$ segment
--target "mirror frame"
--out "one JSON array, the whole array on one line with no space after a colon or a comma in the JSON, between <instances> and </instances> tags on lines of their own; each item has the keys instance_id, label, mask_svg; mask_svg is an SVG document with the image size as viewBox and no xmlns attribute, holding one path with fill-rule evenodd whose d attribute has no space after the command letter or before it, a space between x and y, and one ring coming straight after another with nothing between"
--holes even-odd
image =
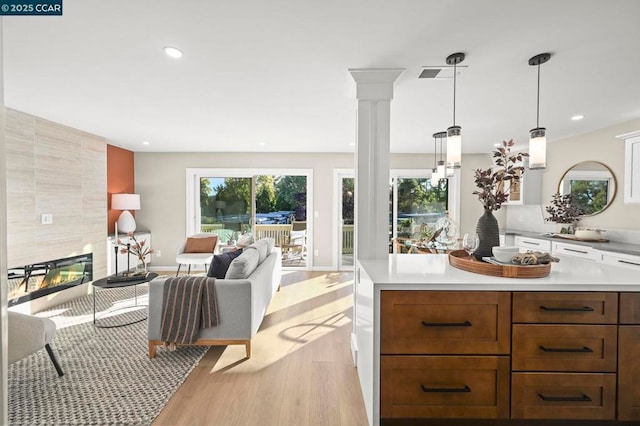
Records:
<instances>
[{"instance_id":1,"label":"mirror frame","mask_svg":"<svg viewBox=\"0 0 640 426\"><path fill-rule=\"evenodd\" d=\"M562 195L565 195L562 191L562 183L569 172L575 167L584 163L595 163L601 166L611 175L613 186L612 194L608 202L605 207L598 211L590 214L581 215L581 217L589 217L594 216L601 213L607 209L613 202L617 194L618 185L616 177L612 169L605 164L601 162L592 160L586 160L575 164L568 168L562 175L558 183L557 188L557 192Z\"/></svg>"}]
</instances>

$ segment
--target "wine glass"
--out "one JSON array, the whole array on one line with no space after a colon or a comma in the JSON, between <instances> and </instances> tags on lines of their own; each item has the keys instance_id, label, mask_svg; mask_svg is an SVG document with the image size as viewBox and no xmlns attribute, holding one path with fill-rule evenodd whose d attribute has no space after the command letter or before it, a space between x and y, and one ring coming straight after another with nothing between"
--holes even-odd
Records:
<instances>
[{"instance_id":1,"label":"wine glass","mask_svg":"<svg viewBox=\"0 0 640 426\"><path fill-rule=\"evenodd\" d=\"M474 233L466 233L463 238L463 249L469 254L470 258L474 252L478 249L480 242L478 235Z\"/></svg>"}]
</instances>

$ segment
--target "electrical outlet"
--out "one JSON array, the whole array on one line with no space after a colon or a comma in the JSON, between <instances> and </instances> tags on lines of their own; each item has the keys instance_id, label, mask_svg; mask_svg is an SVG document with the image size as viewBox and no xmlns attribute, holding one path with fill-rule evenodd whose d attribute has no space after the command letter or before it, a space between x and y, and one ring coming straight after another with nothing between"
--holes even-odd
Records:
<instances>
[{"instance_id":1,"label":"electrical outlet","mask_svg":"<svg viewBox=\"0 0 640 426\"><path fill-rule=\"evenodd\" d=\"M156 250L154 254L158 257L161 257L162 255L160 250Z\"/></svg>"},{"instance_id":2,"label":"electrical outlet","mask_svg":"<svg viewBox=\"0 0 640 426\"><path fill-rule=\"evenodd\" d=\"M51 214L42 214L41 217L41 224L53 224L53 215Z\"/></svg>"}]
</instances>

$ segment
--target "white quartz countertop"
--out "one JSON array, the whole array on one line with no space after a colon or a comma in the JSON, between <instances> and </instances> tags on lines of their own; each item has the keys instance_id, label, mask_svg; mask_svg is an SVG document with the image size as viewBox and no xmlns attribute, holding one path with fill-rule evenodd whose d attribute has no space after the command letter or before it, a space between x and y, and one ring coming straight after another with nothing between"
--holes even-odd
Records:
<instances>
[{"instance_id":1,"label":"white quartz countertop","mask_svg":"<svg viewBox=\"0 0 640 426\"><path fill-rule=\"evenodd\" d=\"M560 262L552 264L551 271L547 277L537 278L503 278L473 273L458 269L449 264L448 254L391 254L387 260L365 259L358 259L358 262L373 282L376 289L385 290L491 290L516 291L623 291L640 292L640 276L637 271L567 256L559 256Z\"/></svg>"}]
</instances>

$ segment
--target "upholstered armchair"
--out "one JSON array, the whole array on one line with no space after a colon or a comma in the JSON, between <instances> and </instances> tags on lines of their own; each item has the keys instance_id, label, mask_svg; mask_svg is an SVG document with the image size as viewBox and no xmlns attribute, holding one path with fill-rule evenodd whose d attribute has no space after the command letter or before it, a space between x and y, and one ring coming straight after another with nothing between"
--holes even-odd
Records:
<instances>
[{"instance_id":1,"label":"upholstered armchair","mask_svg":"<svg viewBox=\"0 0 640 426\"><path fill-rule=\"evenodd\" d=\"M210 233L200 233L187 238L177 249L176 261L178 264L178 268L176 274L177 277L178 275L182 264L186 264L188 268L187 274L190 274L191 265L203 265L205 273L206 272L213 259L215 248L219 237Z\"/></svg>"},{"instance_id":2,"label":"upholstered armchair","mask_svg":"<svg viewBox=\"0 0 640 426\"><path fill-rule=\"evenodd\" d=\"M50 343L55 335L56 329L56 325L51 319L39 317L8 311L8 354L9 364L18 361L40 350L44 347L46 350L54 366L59 377L64 375L63 371L58 363L50 346Z\"/></svg>"}]
</instances>

